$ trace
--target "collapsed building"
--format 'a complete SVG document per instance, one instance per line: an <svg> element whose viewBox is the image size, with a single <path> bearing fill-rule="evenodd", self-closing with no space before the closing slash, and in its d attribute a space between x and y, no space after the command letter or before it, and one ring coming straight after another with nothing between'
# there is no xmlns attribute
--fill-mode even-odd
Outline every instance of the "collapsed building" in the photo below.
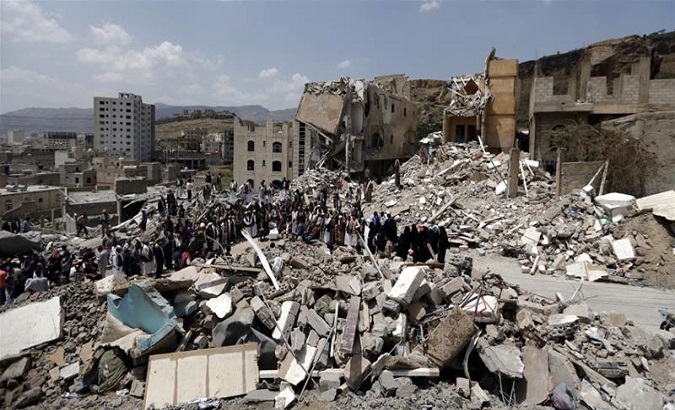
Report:
<svg viewBox="0 0 675 410"><path fill-rule="evenodd" d="M312 150L307 161L307 167L324 166L329 169L343 169L352 174L366 173L366 169L374 175L382 175L391 167L396 159L407 159L414 155L417 149L416 132L416 104L410 100L410 85L405 75L379 76L370 81L352 79L345 77L337 81L307 83L296 114L300 135L309 135L312 145Z"/></svg>
<svg viewBox="0 0 675 410"><path fill-rule="evenodd" d="M518 111L519 80L518 75L518 59L500 59L495 56L495 52L493 48L486 59L484 73L471 76L462 76L452 77L448 82L446 92L453 95L449 105L443 112L443 136L445 141L463 143L461 142L477 141L480 137L482 142L493 150L506 152L513 146L516 133L516 115Z"/></svg>
<svg viewBox="0 0 675 410"><path fill-rule="evenodd" d="M561 78L550 75L542 75L542 68L538 62L535 66L529 104L529 151L533 159L542 160L545 166L556 162L556 148L551 140L551 132L562 129L571 123L599 125L603 128L621 130L651 146L649 150L656 154L660 166L653 181L649 181L645 189L645 193L654 193L675 187L675 177L672 172L675 155L675 140L671 125L675 119L675 78L658 78L660 65L658 56L647 45L644 39L635 37L596 43L584 51L578 63L569 76L567 83Z"/></svg>

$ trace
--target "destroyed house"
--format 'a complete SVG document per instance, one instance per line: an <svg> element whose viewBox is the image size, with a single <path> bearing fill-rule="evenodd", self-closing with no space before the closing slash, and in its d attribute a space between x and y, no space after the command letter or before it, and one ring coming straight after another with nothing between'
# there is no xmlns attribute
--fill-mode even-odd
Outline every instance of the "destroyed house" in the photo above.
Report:
<svg viewBox="0 0 675 410"><path fill-rule="evenodd" d="M519 81L518 76L518 60L512 59L501 59L494 57L494 50L492 50L486 61L486 68L484 73L471 76L463 76L453 77L448 81L447 92L451 94L451 101L443 114L443 135L446 142L461 142L478 141L479 135L489 150L506 152L513 146L516 132L516 116L518 109Z"/></svg>
<svg viewBox="0 0 675 410"><path fill-rule="evenodd" d="M396 159L406 159L415 154L417 149L416 130L416 105L410 99L410 84L404 75L376 76L372 81L356 80L345 77L337 81L307 83L296 114L301 133L309 137L312 149L306 164L309 168L321 166L336 170L346 170L350 173L361 173L368 170L375 175L384 174L390 169Z"/></svg>
<svg viewBox="0 0 675 410"><path fill-rule="evenodd" d="M555 162L556 148L551 146L549 132L572 122L594 125L626 116L650 112L675 111L675 79L652 79L652 57L644 56L629 64L624 63L620 73L616 73L617 57L606 47L594 49L577 67L570 77L566 90L554 89L555 78L551 76L541 76L536 74L540 69L536 68L531 91L529 111L530 138L529 151L533 158L549 163Z"/></svg>

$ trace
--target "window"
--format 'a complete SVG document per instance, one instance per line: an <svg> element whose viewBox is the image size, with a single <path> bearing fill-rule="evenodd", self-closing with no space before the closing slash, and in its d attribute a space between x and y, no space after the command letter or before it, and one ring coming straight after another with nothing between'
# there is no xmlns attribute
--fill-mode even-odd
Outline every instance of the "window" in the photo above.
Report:
<svg viewBox="0 0 675 410"><path fill-rule="evenodd" d="M254 169L254 161L252 160L248 160L247 163L247 171L253 171ZM249 143L251 143L250 141Z"/></svg>
<svg viewBox="0 0 675 410"><path fill-rule="evenodd" d="M38 199L38 203L43 203L44 199L41 197L39 198Z"/></svg>
<svg viewBox="0 0 675 410"><path fill-rule="evenodd" d="M255 150L255 142L253 141L248 141L247 144L247 151L252 152Z"/></svg>
<svg viewBox="0 0 675 410"><path fill-rule="evenodd" d="M272 171L275 172L281 172L282 165L281 161L273 161L272 166Z"/></svg>
<svg viewBox="0 0 675 410"><path fill-rule="evenodd" d="M7 199L5 205L5 210L8 211L12 210L13 209L13 205L10 199Z"/></svg>
<svg viewBox="0 0 675 410"><path fill-rule="evenodd" d="M264 159L262 162L262 167L265 168L266 166L266 162Z"/></svg>
<svg viewBox="0 0 675 410"><path fill-rule="evenodd" d="M288 168L292 168L293 166L293 165L292 161L289 161L288 164Z"/></svg>
<svg viewBox="0 0 675 410"><path fill-rule="evenodd" d="M394 140L394 136L392 134L390 137L390 145L392 145Z"/></svg>
<svg viewBox="0 0 675 410"><path fill-rule="evenodd" d="M75 184L79 184L79 177L76 177L75 180Z"/></svg>
<svg viewBox="0 0 675 410"><path fill-rule="evenodd" d="M407 108L404 108L404 117L407 116Z"/></svg>
<svg viewBox="0 0 675 410"><path fill-rule="evenodd" d="M394 113L395 111L395 106L393 103L391 106L391 112Z"/></svg>
<svg viewBox="0 0 675 410"><path fill-rule="evenodd" d="M282 146L281 142L274 142L273 145L273 153L281 153L282 151Z"/></svg>
<svg viewBox="0 0 675 410"><path fill-rule="evenodd" d="M86 183L89 184L91 184L91 178L89 177L86 178Z"/></svg>

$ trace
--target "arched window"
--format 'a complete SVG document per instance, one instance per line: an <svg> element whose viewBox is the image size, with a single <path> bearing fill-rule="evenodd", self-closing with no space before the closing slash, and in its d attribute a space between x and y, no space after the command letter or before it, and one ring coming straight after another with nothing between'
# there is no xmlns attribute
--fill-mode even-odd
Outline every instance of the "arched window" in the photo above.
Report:
<svg viewBox="0 0 675 410"><path fill-rule="evenodd" d="M282 168L282 164L281 161L273 161L272 166L272 171L275 172L281 172Z"/></svg>
<svg viewBox="0 0 675 410"><path fill-rule="evenodd" d="M273 153L281 153L282 151L282 146L281 142L274 142L273 145Z"/></svg>
<svg viewBox="0 0 675 410"><path fill-rule="evenodd" d="M252 152L255 150L255 142L251 140L247 142L247 151Z"/></svg>
<svg viewBox="0 0 675 410"><path fill-rule="evenodd" d="M252 160L248 160L247 163L247 170L249 171L253 171L254 169L254 161Z"/></svg>

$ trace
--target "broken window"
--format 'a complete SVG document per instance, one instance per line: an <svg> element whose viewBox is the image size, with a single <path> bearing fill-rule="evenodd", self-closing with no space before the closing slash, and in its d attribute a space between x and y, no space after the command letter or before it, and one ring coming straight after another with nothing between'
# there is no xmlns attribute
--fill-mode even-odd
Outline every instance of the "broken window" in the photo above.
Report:
<svg viewBox="0 0 675 410"><path fill-rule="evenodd" d="M371 136L370 143L370 148L378 150L382 148L384 143L383 139L379 133L375 133Z"/></svg>
<svg viewBox="0 0 675 410"><path fill-rule="evenodd" d="M252 160L248 160L247 163L247 171L253 171L254 169L254 161Z"/></svg>
<svg viewBox="0 0 675 410"><path fill-rule="evenodd" d="M281 142L274 142L273 145L273 153L281 153L282 151L282 146Z"/></svg>
<svg viewBox="0 0 675 410"><path fill-rule="evenodd" d="M255 150L255 142L253 141L248 141L247 144L247 151L252 152Z"/></svg>
<svg viewBox="0 0 675 410"><path fill-rule="evenodd" d="M281 172L282 167L281 162L282 161L273 161L272 167L272 171L275 172Z"/></svg>

